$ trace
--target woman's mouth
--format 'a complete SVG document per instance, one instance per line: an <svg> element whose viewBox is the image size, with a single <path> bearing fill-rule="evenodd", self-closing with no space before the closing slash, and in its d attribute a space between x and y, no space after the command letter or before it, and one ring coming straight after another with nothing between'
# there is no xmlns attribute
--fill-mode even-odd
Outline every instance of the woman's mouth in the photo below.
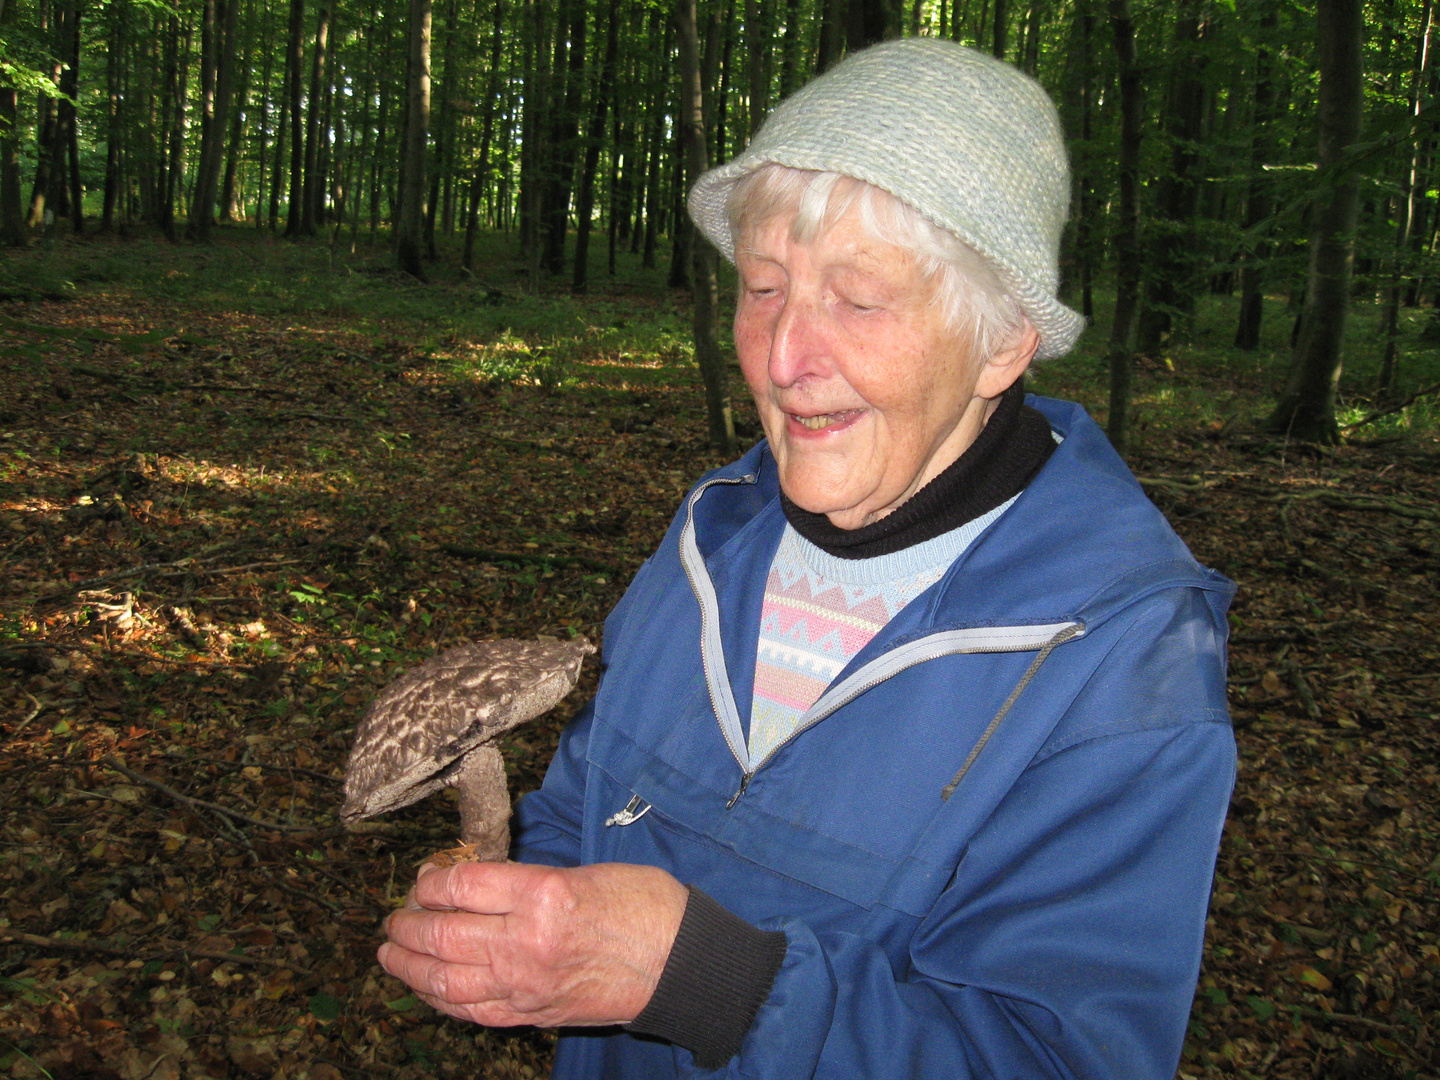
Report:
<svg viewBox="0 0 1440 1080"><path fill-rule="evenodd" d="M846 426L860 416L863 410L857 409L836 412L811 415L789 414L791 420L809 431L820 431L839 428Z"/></svg>

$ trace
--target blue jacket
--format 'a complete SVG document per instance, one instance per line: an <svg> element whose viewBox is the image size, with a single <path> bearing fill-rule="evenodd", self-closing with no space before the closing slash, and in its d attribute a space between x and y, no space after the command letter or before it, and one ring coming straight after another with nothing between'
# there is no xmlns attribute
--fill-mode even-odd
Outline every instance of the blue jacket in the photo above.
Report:
<svg viewBox="0 0 1440 1080"><path fill-rule="evenodd" d="M603 678L597 696L568 729L541 790L521 800L515 824L521 859L566 865L610 861L659 865L762 929L785 931L787 956L736 1057L707 1075L685 1049L610 1029L562 1037L554 1075L561 1078L694 1076L879 1078L1052 1077L1170 1080L1177 1066L1198 970L1213 866L1234 776L1235 751L1225 698L1225 613L1234 585L1195 562L1080 406L1031 397L1064 441L1016 502L971 545L937 584L906 607L859 653L806 715L798 732L763 761L750 761L745 744L764 580L784 525L773 461L763 445L701 481L605 625Z"/></svg>

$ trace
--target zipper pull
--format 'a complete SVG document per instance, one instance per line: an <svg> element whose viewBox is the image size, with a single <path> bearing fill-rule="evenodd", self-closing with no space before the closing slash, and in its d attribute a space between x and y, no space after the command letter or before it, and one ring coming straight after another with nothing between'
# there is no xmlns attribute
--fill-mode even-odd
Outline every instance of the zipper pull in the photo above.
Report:
<svg viewBox="0 0 1440 1080"><path fill-rule="evenodd" d="M726 810L732 809L743 795L747 788L753 774L747 773L742 776L740 787L728 801L725 805Z"/></svg>
<svg viewBox="0 0 1440 1080"><path fill-rule="evenodd" d="M638 813L634 812L641 806L643 800L638 794L632 796L623 809L607 818L603 823L606 827L631 825L650 811L652 805L646 804Z"/></svg>

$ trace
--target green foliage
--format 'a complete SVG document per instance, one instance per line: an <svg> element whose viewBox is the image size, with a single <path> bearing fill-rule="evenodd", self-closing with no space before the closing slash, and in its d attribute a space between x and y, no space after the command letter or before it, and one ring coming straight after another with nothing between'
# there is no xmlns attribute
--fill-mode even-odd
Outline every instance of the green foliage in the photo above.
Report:
<svg viewBox="0 0 1440 1080"><path fill-rule="evenodd" d="M322 991L312 995L308 1002L308 1010L310 1014L323 1023L329 1023L339 1019L344 1010L344 1003L332 995Z"/></svg>

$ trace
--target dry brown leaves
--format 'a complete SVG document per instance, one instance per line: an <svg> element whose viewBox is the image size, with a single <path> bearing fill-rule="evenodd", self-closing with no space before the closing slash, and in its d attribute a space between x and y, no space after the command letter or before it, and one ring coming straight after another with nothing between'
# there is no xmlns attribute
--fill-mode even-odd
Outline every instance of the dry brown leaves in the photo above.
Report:
<svg viewBox="0 0 1440 1080"><path fill-rule="evenodd" d="M684 486L715 461L704 448L700 392L695 382L619 390L613 377L563 393L452 382L397 340L377 344L337 327L202 321L184 312L98 302L10 311L30 323L97 325L129 334L164 325L190 334L132 354L100 345L84 356L50 345L42 363L0 355L0 663L0 958L0 1070L18 1077L532 1077L547 1072L549 1035L485 1032L438 1017L373 963L379 919L402 898L419 859L455 836L456 814L436 799L345 834L334 821L350 729L377 688L419 658L472 637L600 632L602 619L669 520ZM1193 1077L1440 1077L1435 1026L1440 1004L1437 730L1436 447L1411 444L1348 448L1319 458L1252 443L1155 436L1135 466L1198 555L1238 580L1231 689L1243 768L1218 869L1207 955L1181 1073ZM565 717L594 687L587 681L560 709L505 742L515 791L536 786Z"/></svg>

